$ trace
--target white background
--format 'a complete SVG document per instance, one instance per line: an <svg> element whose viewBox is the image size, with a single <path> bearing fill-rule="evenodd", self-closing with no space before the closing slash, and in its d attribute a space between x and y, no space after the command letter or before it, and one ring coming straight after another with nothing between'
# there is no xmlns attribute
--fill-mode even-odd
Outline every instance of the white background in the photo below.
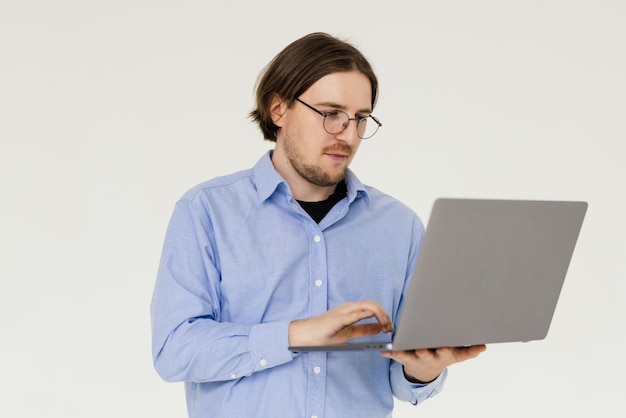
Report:
<svg viewBox="0 0 626 418"><path fill-rule="evenodd" d="M263 66L288 43L311 31L326 31L352 42L371 60L380 78L381 92L376 113L385 124L376 137L362 145L353 167L362 180L401 199L427 220L432 202L438 196L586 200L590 205L547 340L532 343L493 345L477 360L451 367L448 385L440 395L417 408L398 404L395 417L625 416L626 371L625 196L624 144L626 137L626 5L621 0L465 1L261 1L27 1L0 0L0 417L185 417L183 385L163 383L151 367L148 309L165 228L175 201L183 192L200 181L252 166L272 144L262 141L259 131L246 117L252 107L254 82Z"/></svg>

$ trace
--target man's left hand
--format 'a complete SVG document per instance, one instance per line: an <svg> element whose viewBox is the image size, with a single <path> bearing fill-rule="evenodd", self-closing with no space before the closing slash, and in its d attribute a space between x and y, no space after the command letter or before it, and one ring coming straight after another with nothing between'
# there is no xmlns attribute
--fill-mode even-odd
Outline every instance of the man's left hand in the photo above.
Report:
<svg viewBox="0 0 626 418"><path fill-rule="evenodd" d="M443 371L447 367L452 364L461 362L476 357L481 353L486 350L486 345L476 345L465 347L446 347L434 349L425 349L401 351L380 352L383 356L397 361L403 365L406 378L415 383L428 383L436 379Z"/></svg>

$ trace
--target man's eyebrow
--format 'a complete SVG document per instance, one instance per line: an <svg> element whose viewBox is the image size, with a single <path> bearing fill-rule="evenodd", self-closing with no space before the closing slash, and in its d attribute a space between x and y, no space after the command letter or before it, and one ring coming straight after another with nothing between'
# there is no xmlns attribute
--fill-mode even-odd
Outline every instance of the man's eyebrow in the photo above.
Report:
<svg viewBox="0 0 626 418"><path fill-rule="evenodd" d="M333 102L322 102L315 105L320 106L326 106L334 108L339 110L346 111L347 107L343 105ZM361 113L365 113L369 114L373 111L369 108L363 108L365 109L361 109L356 112L357 114Z"/></svg>

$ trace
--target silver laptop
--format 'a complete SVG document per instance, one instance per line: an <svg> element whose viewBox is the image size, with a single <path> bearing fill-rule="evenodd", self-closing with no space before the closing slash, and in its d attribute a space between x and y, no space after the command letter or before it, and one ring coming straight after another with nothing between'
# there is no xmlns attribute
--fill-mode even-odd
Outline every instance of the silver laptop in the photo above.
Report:
<svg viewBox="0 0 626 418"><path fill-rule="evenodd" d="M510 342L523 342L544 339L547 335L587 208L587 202L465 199L438 199L433 206L426 233L395 333L392 341L369 341L357 340L345 344L325 346L288 347L293 351L364 350L404 350L424 348L451 347Z"/></svg>

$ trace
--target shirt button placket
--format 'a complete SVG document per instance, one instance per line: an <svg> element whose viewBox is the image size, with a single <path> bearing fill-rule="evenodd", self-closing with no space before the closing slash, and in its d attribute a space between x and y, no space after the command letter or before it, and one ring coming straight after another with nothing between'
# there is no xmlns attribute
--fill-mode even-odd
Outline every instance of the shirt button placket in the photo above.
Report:
<svg viewBox="0 0 626 418"><path fill-rule="evenodd" d="M318 225L315 223L308 238L312 240L311 247L311 267L310 276L312 279L312 283L310 299L311 301L311 316L319 315L327 311L328 307L327 264L326 246L324 237ZM312 417L322 417L325 406L326 376L326 361L327 355L323 352L310 352L308 355L309 372L308 377L308 395L307 416Z"/></svg>
<svg viewBox="0 0 626 418"><path fill-rule="evenodd" d="M326 353L310 353L310 364L318 364L311 367L309 375L309 386L310 390L309 395L309 409L308 407L309 416L322 416L325 406L325 400L324 396L326 388L326 375L325 371L326 363Z"/></svg>

